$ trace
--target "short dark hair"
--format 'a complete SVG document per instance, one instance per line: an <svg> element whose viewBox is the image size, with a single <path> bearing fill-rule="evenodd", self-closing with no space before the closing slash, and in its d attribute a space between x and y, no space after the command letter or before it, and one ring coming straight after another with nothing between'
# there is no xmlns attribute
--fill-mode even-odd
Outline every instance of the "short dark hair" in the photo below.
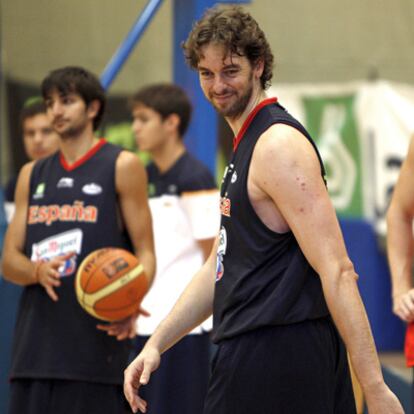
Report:
<svg viewBox="0 0 414 414"><path fill-rule="evenodd" d="M26 119L31 118L39 114L46 114L47 110L45 103L41 100L37 100L32 103L25 104L20 113L20 127L23 132L24 121L25 123Z"/></svg>
<svg viewBox="0 0 414 414"><path fill-rule="evenodd" d="M106 104L106 99L104 90L98 78L93 74L84 68L73 66L69 66L51 71L47 77L43 81L41 87L42 95L45 100L54 89L63 94L75 93L81 96L87 106L94 100L98 100L100 104L100 108L93 122L93 127L95 131L98 128L104 112Z"/></svg>
<svg viewBox="0 0 414 414"><path fill-rule="evenodd" d="M246 56L251 64L255 64L259 59L263 59L264 63L264 70L260 79L263 90L270 86L270 81L273 75L273 68L274 58L270 47L265 35L254 18L239 6L226 6L218 5L207 10L200 20L195 23L186 41L182 43L186 60L190 67L197 70L199 62L202 56L202 48L210 43L223 45L228 52L242 56Z"/></svg>
<svg viewBox="0 0 414 414"><path fill-rule="evenodd" d="M174 114L178 115L180 122L178 129L181 137L184 135L187 129L191 118L192 106L190 101L185 91L180 87L176 85L167 83L160 83L144 87L136 92L131 98L129 104L130 108L132 109L141 104L150 108L156 112L159 113L162 119L166 119L169 115Z"/></svg>

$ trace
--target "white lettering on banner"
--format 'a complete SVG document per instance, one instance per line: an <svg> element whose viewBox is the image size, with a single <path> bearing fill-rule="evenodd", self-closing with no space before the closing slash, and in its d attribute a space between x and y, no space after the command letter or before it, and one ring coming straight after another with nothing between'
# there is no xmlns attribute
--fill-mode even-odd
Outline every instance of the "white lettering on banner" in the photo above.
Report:
<svg viewBox="0 0 414 414"><path fill-rule="evenodd" d="M332 104L326 106L322 117L321 126L321 131L319 145L321 156L327 166L329 166L329 191L335 208L342 209L346 208L350 204L352 197L356 181L356 175L357 171L355 162L342 140L341 133L345 123L346 117L345 106Z"/></svg>

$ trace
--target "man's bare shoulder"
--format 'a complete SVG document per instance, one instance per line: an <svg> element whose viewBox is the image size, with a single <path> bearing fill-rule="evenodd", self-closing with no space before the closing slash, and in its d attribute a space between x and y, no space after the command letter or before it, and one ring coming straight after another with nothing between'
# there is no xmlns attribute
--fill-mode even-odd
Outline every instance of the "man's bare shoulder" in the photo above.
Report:
<svg viewBox="0 0 414 414"><path fill-rule="evenodd" d="M116 162L116 182L118 190L122 188L130 188L130 186L138 184L140 185L144 183L146 186L146 173L145 168L143 164L136 154L126 150L123 150L119 155Z"/></svg>
<svg viewBox="0 0 414 414"><path fill-rule="evenodd" d="M117 173L131 173L144 170L145 169L143 164L137 155L131 151L123 150L119 155L116 162L116 167Z"/></svg>
<svg viewBox="0 0 414 414"><path fill-rule="evenodd" d="M262 134L258 141L254 151L253 162L262 168L271 168L275 170L301 166L305 167L314 165L320 168L315 149L309 140L299 131L295 128L285 124L278 123L273 125Z"/></svg>
<svg viewBox="0 0 414 414"><path fill-rule="evenodd" d="M28 185L31 174L36 161L31 161L23 165L19 172L17 184L17 188L21 187L23 184L24 186Z"/></svg>

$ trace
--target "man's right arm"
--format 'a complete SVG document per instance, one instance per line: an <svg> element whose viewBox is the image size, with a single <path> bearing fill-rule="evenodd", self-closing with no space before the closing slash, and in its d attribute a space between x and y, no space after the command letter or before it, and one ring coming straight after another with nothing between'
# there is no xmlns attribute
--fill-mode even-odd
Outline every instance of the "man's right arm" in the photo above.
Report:
<svg viewBox="0 0 414 414"><path fill-rule="evenodd" d="M394 190L390 206L387 213L387 249L392 281L392 287L393 307L394 313L406 322L410 322L414 321L414 290L412 286L412 262L414 250L413 232L412 225L414 214L414 139L410 145L408 154L402 166L398 180Z"/></svg>
<svg viewBox="0 0 414 414"><path fill-rule="evenodd" d="M15 196L16 209L13 218L8 227L6 233L2 261L2 268L5 279L20 285L28 285L36 283L36 264L30 261L23 253L26 234L26 224L28 207L29 187L31 172L33 167L33 163L29 163L22 168L18 179Z"/></svg>
<svg viewBox="0 0 414 414"><path fill-rule="evenodd" d="M60 286L59 273L58 269L73 253L68 254L54 259L47 262L40 261L36 262L31 261L24 253L24 248L26 236L26 224L28 212L28 206L30 183L30 178L34 163L33 161L22 168L19 176L15 195L16 209L14 216L6 231L2 261L2 269L5 279L17 284L25 286L38 283L42 285L48 295L53 301L57 301L58 297L55 291L56 287Z"/></svg>
<svg viewBox="0 0 414 414"><path fill-rule="evenodd" d="M141 352L128 367L125 372L124 385L124 393L131 406L133 412L141 411L145 412L146 402L138 396L138 390L140 386L148 383L151 373L158 368L161 354L170 348L184 336L211 315L213 308L213 303L215 283L216 265L216 255L218 243L218 237L209 257L200 270L196 274L166 318L162 321L148 341Z"/></svg>

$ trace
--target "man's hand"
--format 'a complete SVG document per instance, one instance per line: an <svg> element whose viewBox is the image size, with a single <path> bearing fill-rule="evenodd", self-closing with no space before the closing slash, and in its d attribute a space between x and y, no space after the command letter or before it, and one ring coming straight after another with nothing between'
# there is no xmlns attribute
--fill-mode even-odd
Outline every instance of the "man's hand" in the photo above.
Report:
<svg viewBox="0 0 414 414"><path fill-rule="evenodd" d="M398 399L388 387L385 383L384 383L372 390L365 390L365 396L369 414L404 414L404 411Z"/></svg>
<svg viewBox="0 0 414 414"><path fill-rule="evenodd" d="M75 252L71 252L64 255L56 257L49 261L42 261L37 264L36 275L37 282L43 286L47 293L50 298L54 301L58 301L58 297L55 291L55 288L61 285L59 268L65 265L65 262L75 254Z"/></svg>
<svg viewBox="0 0 414 414"><path fill-rule="evenodd" d="M404 293L395 295L393 298L393 312L401 319L406 322L414 322L414 289L410 289L409 291Z"/></svg>
<svg viewBox="0 0 414 414"><path fill-rule="evenodd" d="M98 324L97 329L104 331L106 331L109 336L115 336L117 340L131 339L136 336L136 321L139 315L145 316L146 317L151 316L149 312L142 308L140 308L137 312L130 316L122 320L114 322L107 324Z"/></svg>
<svg viewBox="0 0 414 414"><path fill-rule="evenodd" d="M124 373L124 394L131 407L132 411L137 414L138 409L140 412L145 413L147 408L147 402L138 396L138 392L141 385L146 385L149 381L152 372L158 368L160 364L160 354L157 349L144 347L142 351L132 362L127 368Z"/></svg>

